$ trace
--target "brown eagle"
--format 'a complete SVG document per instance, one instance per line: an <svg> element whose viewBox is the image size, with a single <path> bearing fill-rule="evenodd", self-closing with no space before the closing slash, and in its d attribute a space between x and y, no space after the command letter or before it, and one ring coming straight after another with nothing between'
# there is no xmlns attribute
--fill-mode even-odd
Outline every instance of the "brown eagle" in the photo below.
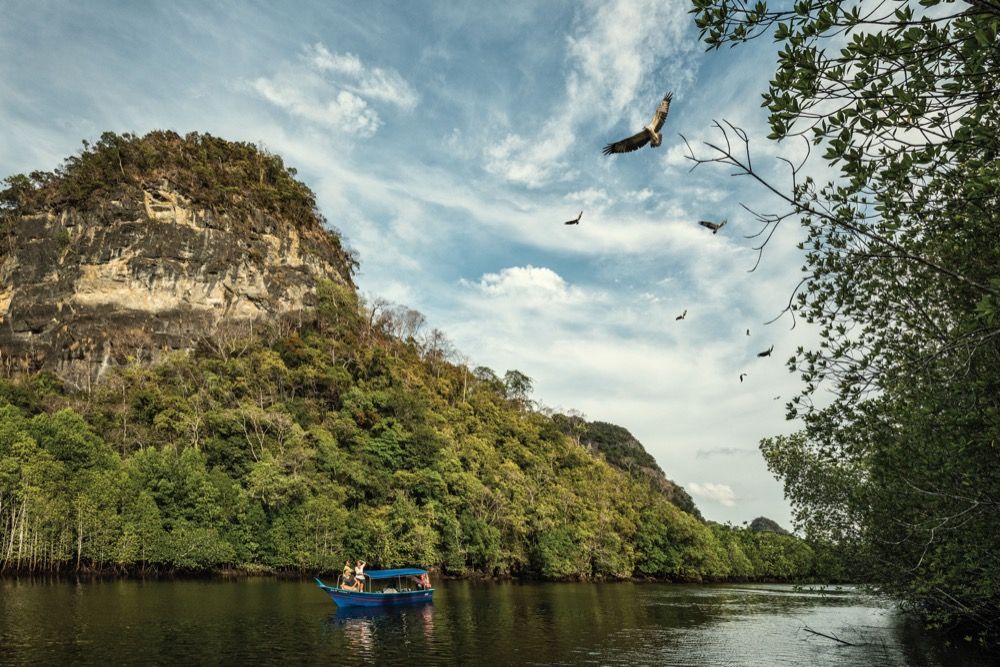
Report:
<svg viewBox="0 0 1000 667"><path fill-rule="evenodd" d="M701 220L699 222L700 225L712 230L712 233L715 234L723 227L727 224L727 219L723 219L721 222L717 223L709 221Z"/></svg>
<svg viewBox="0 0 1000 667"><path fill-rule="evenodd" d="M659 133L667 117L672 97L672 92L667 92L656 111L650 123L639 132L631 137L606 145L603 150L603 155L609 155L615 153L625 153L634 151L651 142L651 146L655 148L661 145L663 136Z"/></svg>

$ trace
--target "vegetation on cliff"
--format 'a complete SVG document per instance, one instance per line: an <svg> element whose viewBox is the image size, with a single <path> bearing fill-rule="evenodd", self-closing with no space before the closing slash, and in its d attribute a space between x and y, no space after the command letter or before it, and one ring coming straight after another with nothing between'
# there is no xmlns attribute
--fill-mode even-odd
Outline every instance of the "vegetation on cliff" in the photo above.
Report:
<svg viewBox="0 0 1000 667"><path fill-rule="evenodd" d="M635 437L625 427L598 421L588 422L579 416L554 415L553 418L561 429L591 451L602 454L609 464L637 479L645 478L675 505L686 512L700 519L701 515L689 494L680 486L669 480L655 460Z"/></svg>
<svg viewBox="0 0 1000 667"><path fill-rule="evenodd" d="M513 370L503 380L485 368L474 369L449 361L449 344L437 330L423 336L413 310L366 308L349 287L322 284L315 318L294 332L221 339L191 354L178 353L154 366L120 366L92 394L65 393L57 379L42 373L0 383L0 568L7 570L109 569L134 570L198 570L233 567L308 571L336 569L348 557L364 557L375 566L423 565L449 572L548 577L799 578L822 576L814 550L799 538L706 524L675 506L644 476L620 471L561 431L558 416L545 416L527 400L528 377Z"/></svg>

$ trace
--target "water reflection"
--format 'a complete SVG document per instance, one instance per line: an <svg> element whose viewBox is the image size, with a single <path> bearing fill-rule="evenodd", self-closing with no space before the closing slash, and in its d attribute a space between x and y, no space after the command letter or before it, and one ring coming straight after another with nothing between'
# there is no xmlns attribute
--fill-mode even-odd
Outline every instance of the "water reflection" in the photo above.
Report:
<svg viewBox="0 0 1000 667"><path fill-rule="evenodd" d="M338 664L475 664L479 666L518 664L811 665L912 665L918 667L991 664L984 657L937 645L918 627L882 601L848 588L840 591L799 590L786 586L685 586L650 584L541 584L446 582L436 589L434 603L385 609L337 608L312 583L255 579L243 581L103 582L81 584L0 580L0 664L276 664L330 662ZM847 646L804 632L806 626L859 645Z"/></svg>
<svg viewBox="0 0 1000 667"><path fill-rule="evenodd" d="M423 633L425 640L429 642L432 640L434 632L434 615L433 606L430 604L425 604L421 606L420 614L422 625Z"/></svg>

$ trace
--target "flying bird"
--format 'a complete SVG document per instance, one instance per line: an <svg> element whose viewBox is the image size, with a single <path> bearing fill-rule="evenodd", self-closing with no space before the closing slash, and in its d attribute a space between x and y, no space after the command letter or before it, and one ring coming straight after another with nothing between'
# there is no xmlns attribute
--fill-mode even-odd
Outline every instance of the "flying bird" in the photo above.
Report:
<svg viewBox="0 0 1000 667"><path fill-rule="evenodd" d="M772 345L771 347L766 350L758 353L757 356L760 357L770 357L774 346Z"/></svg>
<svg viewBox="0 0 1000 667"><path fill-rule="evenodd" d="M687 309L685 309L682 314L676 317L675 316L675 320L681 320L685 319L687 313Z"/></svg>
<svg viewBox="0 0 1000 667"><path fill-rule="evenodd" d="M723 219L721 222L717 223L709 221L701 220L700 219L699 224L709 229L711 229L713 234L715 234L723 227L727 224L727 219Z"/></svg>
<svg viewBox="0 0 1000 667"><path fill-rule="evenodd" d="M583 211L581 211L578 216L574 219L564 222L565 225L577 225L579 224L582 217Z"/></svg>
<svg viewBox="0 0 1000 667"><path fill-rule="evenodd" d="M748 375L748 373L744 372L739 375L740 382L742 383L744 379L744 377Z"/></svg>
<svg viewBox="0 0 1000 667"><path fill-rule="evenodd" d="M773 400L780 400L781 396L779 395L777 395L773 397Z"/></svg>
<svg viewBox="0 0 1000 667"><path fill-rule="evenodd" d="M750 334L750 329L748 329L750 328L746 329L746 335L749 336Z"/></svg>
<svg viewBox="0 0 1000 667"><path fill-rule="evenodd" d="M639 132L631 137L606 145L603 150L603 155L610 155L614 153L625 153L634 151L651 142L651 147L659 147L662 142L662 135L659 133L668 114L673 92L667 92L657 109L650 123Z"/></svg>

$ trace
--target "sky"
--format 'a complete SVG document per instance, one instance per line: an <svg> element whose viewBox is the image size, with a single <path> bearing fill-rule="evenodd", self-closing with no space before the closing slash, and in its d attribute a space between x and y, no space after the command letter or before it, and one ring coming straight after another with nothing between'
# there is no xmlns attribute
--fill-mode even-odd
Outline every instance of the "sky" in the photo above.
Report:
<svg viewBox="0 0 1000 667"><path fill-rule="evenodd" d="M714 120L727 120L747 130L755 167L778 184L788 185L788 169L775 158L802 156L802 146L770 144L760 96L774 70L776 47L764 39L734 50L704 51L685 0L483 2L69 2L0 0L0 176L54 167L104 131L144 133L154 129L207 132L228 139L254 142L279 155L317 195L319 208L359 257L358 289L369 299L380 297L421 311L474 366L519 370L532 378L539 405L625 426L643 443L669 477L686 487L707 519L740 524L763 514L790 528L790 510L758 450L760 438L796 431L784 407L802 383L784 364L798 346L815 343L815 332L780 317L800 277L799 229L790 225L776 232L754 272L758 225L740 203L765 212L781 210L774 196L723 166L707 165L691 171L681 134L704 156ZM605 158L603 145L630 135L646 124L666 91L675 93L660 147ZM696 221L726 218L729 223L715 236ZM579 226L562 225L583 210ZM770 359L755 355L774 345Z"/></svg>

